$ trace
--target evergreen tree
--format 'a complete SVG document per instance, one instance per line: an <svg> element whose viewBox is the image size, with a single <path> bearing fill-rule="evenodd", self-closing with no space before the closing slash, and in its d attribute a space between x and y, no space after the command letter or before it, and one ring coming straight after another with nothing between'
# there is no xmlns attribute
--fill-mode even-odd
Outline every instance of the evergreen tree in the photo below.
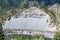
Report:
<svg viewBox="0 0 60 40"><path fill-rule="evenodd" d="M0 40L4 40L4 34L2 28L3 30L1 22L0 24Z"/></svg>

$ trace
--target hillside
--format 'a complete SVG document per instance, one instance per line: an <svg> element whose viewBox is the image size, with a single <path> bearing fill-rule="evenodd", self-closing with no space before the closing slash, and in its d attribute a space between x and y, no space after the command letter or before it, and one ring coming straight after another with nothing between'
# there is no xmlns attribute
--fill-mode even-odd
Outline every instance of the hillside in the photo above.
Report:
<svg viewBox="0 0 60 40"><path fill-rule="evenodd" d="M47 38L52 38L55 33L60 31L60 0L0 0L0 24L2 24L1 27L3 27L3 29L1 28L0 29L2 29L7 36L7 40L9 39L8 36L9 33L16 33L19 32L18 34L21 32L19 31L21 29L22 34L24 34L24 32L26 32L27 30L28 34L33 33L33 32L30 32L35 30L35 32L39 34L39 32L42 32L43 35L46 34L45 36L47 36ZM59 37L60 34L58 33L58 37L57 38ZM51 36L49 37L49 36ZM5 29L6 29L6 30ZM23 30L22 30L23 29ZM2 32L2 31L1 31ZM29 32L28 31L29 31ZM55 37L55 36L54 36ZM14 37L13 38L14 38ZM38 38L38 37L37 37ZM13 39L12 39L13 40ZM35 39L34 39L35 40ZM48 40L48 39L47 40ZM55 39L54 40L55 40Z"/></svg>
<svg viewBox="0 0 60 40"><path fill-rule="evenodd" d="M48 5L50 7L54 5L52 4L59 3L59 0L55 1L57 0L48 0L50 1L46 0L5 0L7 1L3 0L0 0L0 22L3 23L6 19L7 18L10 16L8 15L12 16L23 11L23 10L28 9L28 8L33 6L38 7L38 8L43 10L44 11L48 14L49 14L54 23L58 24L56 23L58 23L57 19L57 15L54 13L57 13L51 10L48 10Z"/></svg>
<svg viewBox="0 0 60 40"><path fill-rule="evenodd" d="M59 27L60 25L60 4L55 4L53 5L47 9L51 10L56 13L56 16L58 21Z"/></svg>
<svg viewBox="0 0 60 40"><path fill-rule="evenodd" d="M20 6L21 7L27 4L28 4L28 5L33 3L37 4L41 4L42 3L47 6L50 5L52 5L56 3L60 3L60 1L58 0L0 0L0 9L8 8L13 7L19 7Z"/></svg>

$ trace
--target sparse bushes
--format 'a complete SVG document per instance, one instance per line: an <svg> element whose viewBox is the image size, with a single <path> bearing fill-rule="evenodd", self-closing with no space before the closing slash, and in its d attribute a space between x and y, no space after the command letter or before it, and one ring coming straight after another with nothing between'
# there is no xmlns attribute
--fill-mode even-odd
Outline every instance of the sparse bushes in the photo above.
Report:
<svg viewBox="0 0 60 40"><path fill-rule="evenodd" d="M32 36L32 39L30 40L45 40L44 35L38 34L40 35L36 35Z"/></svg>
<svg viewBox="0 0 60 40"><path fill-rule="evenodd" d="M53 39L51 40L60 40L60 32L56 32Z"/></svg>
<svg viewBox="0 0 60 40"><path fill-rule="evenodd" d="M35 36L27 35L21 35L23 34L19 35L15 34L17 35L12 35L8 38L6 39L11 39L9 38L13 39L22 40L37 40L35 39L40 40L45 40L44 36L42 35L33 35ZM7 35L7 37L8 37L8 36Z"/></svg>

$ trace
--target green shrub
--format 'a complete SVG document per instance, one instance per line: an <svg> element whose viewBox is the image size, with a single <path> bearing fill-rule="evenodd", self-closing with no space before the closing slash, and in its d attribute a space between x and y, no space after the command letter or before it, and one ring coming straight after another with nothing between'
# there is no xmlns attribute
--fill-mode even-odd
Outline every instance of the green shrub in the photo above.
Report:
<svg viewBox="0 0 60 40"><path fill-rule="evenodd" d="M56 32L53 39L51 40L60 40L60 32Z"/></svg>

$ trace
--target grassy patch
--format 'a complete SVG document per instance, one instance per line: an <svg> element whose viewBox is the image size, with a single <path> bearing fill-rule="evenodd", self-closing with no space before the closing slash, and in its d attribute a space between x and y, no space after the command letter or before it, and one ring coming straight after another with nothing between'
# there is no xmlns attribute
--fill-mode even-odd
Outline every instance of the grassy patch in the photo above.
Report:
<svg viewBox="0 0 60 40"><path fill-rule="evenodd" d="M35 39L40 40L40 39L43 40L52 40L49 38L44 38L43 35L39 35L41 34L33 36L29 35L25 35L21 34L20 35L14 34L16 35L12 35L6 36L6 40L16 39L19 40L37 40Z"/></svg>
<svg viewBox="0 0 60 40"><path fill-rule="evenodd" d="M0 10L0 16L3 15L1 16L6 15L6 11L4 10Z"/></svg>

